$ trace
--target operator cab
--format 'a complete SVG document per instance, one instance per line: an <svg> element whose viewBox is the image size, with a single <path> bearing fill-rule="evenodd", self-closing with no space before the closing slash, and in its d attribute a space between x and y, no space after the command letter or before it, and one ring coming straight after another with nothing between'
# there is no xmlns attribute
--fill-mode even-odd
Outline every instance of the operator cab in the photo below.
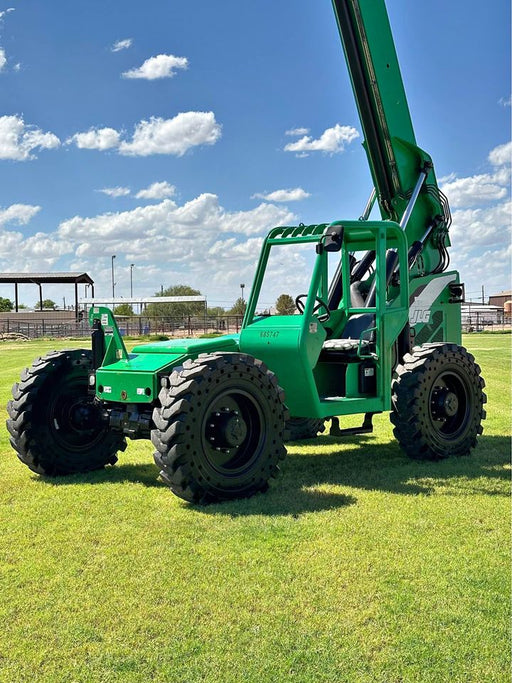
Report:
<svg viewBox="0 0 512 683"><path fill-rule="evenodd" d="M354 411L354 406L343 408L342 402L375 398L376 410L380 410L383 388L379 389L378 377L390 372L387 353L406 324L408 309L408 282L390 287L386 279L386 252L397 251L397 264L406 262L407 251L405 235L395 222L349 222L279 228L270 232L263 247L240 336L240 350L262 360L277 376L280 384L285 390L291 414L297 416L320 417ZM369 251L375 252L375 267L361 287L366 297L351 286L351 270L356 254L363 254ZM287 310L273 305L278 296L282 303L283 293L290 305ZM277 280L282 296L278 295L274 286Z"/></svg>

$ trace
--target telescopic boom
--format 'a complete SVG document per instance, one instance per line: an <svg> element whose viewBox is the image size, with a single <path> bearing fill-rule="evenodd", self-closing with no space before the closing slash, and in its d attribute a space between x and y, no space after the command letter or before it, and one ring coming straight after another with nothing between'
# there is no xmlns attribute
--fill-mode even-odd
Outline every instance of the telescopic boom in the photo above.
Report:
<svg viewBox="0 0 512 683"><path fill-rule="evenodd" d="M438 187L430 156L417 146L386 8L384 0L333 0L333 5L365 139L364 144L382 217L400 223L407 235L410 246L417 243L416 250L422 251L424 273L435 273L445 269L448 263L445 247L449 244L447 237L450 220L448 204Z"/></svg>

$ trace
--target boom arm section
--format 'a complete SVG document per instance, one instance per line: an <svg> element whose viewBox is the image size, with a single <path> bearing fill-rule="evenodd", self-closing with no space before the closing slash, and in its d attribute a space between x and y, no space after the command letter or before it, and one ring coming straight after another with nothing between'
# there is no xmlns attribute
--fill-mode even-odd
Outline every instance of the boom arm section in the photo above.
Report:
<svg viewBox="0 0 512 683"><path fill-rule="evenodd" d="M431 238L430 249L426 250L426 272L435 272L441 267L447 241L447 232L450 220L448 204L439 190L430 156L417 146L395 48L384 0L332 0L365 139L364 143L382 217L401 223L422 171L425 175L420 194L404 227L410 244Z"/></svg>

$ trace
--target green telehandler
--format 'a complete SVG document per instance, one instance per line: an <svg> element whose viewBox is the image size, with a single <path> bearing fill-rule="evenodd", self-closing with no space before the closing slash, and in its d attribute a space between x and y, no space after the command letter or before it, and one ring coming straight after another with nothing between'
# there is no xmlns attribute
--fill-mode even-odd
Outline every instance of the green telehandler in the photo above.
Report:
<svg viewBox="0 0 512 683"><path fill-rule="evenodd" d="M151 438L161 477L180 498L197 503L245 497L266 489L286 453L284 442L289 438L315 437L331 419L331 436L371 432L373 414L389 410L396 438L408 457L432 460L468 454L482 431L485 397L480 369L461 343L460 306L465 294L457 272L448 268L450 213L448 203L438 186L431 157L416 144L384 0L332 0L360 117L374 188L361 218L272 229L264 242L240 333L211 339L183 339L138 345L129 354L109 308L93 306L89 315L92 331L92 349L54 352L36 360L14 387L7 423L12 445L21 461L40 475L57 476L94 470L116 462L118 452L126 449L126 439ZM261 314L266 285L280 263L293 263L296 270L307 273L303 291L297 291L295 315ZM340 429L339 416L363 414L360 428ZM371 220L373 204L377 203L382 220Z"/></svg>

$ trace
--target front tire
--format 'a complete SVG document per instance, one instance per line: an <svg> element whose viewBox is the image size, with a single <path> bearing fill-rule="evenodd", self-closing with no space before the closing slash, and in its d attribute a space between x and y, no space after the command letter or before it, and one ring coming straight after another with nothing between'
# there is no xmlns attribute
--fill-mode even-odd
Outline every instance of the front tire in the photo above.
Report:
<svg viewBox="0 0 512 683"><path fill-rule="evenodd" d="M486 415L483 407L487 398L483 390L485 383L480 374L480 367L475 363L474 358L464 347L449 343L429 344L414 348L412 353L405 356L402 364L398 366L392 384L392 411L390 416L396 438L409 457L421 460L438 460L453 456L469 455L483 429L481 423Z"/></svg>
<svg viewBox="0 0 512 683"><path fill-rule="evenodd" d="M92 355L90 350L69 350L52 352L38 359L22 373L20 382L15 384L12 389L13 399L8 402L7 409L9 416L6 425L11 437L10 441L20 460L34 472L48 476L58 476L85 472L102 468L117 461L116 452L126 450L126 442L123 436L110 430L102 418L100 409L88 393L88 374L92 364Z"/></svg>
<svg viewBox="0 0 512 683"><path fill-rule="evenodd" d="M246 354L227 353L202 355L196 360L187 360L182 368L174 371L159 396L161 406L154 408L153 419L156 428L152 430L151 439L157 450L154 457L162 478L176 495L190 502L201 503L247 497L267 488L269 479L277 474L279 461L286 456L283 440L287 411L284 404L284 392L278 385L275 375L260 361Z"/></svg>

